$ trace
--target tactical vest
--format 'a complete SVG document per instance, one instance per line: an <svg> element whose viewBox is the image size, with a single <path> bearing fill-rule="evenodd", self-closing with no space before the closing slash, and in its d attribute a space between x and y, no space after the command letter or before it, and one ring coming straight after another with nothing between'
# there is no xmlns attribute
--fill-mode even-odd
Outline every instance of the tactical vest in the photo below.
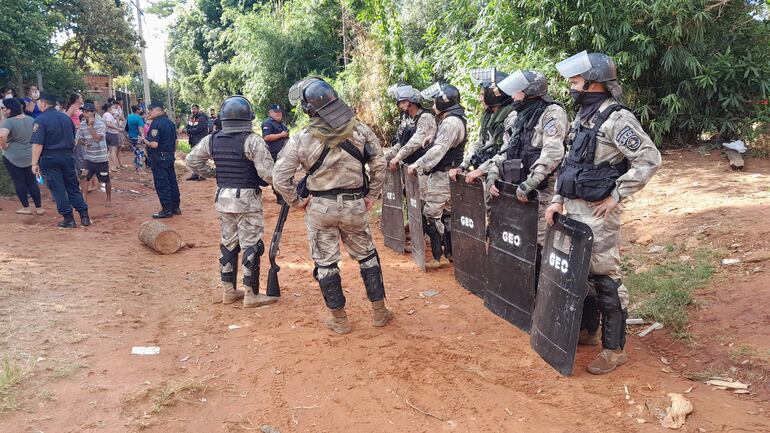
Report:
<svg viewBox="0 0 770 433"><path fill-rule="evenodd" d="M503 136L505 120L514 109L513 104L509 103L500 106L496 112L490 112L490 117L487 124L482 123L482 128L479 133L480 144L473 155L471 156L470 165L475 168L479 168L482 164L491 159L499 152L503 144ZM491 143L484 142L486 135L490 135L492 139ZM497 118L494 124L491 123L493 117Z"/></svg>
<svg viewBox="0 0 770 433"><path fill-rule="evenodd" d="M400 146L404 146L412 137L416 132L419 121L422 115L426 114L430 116L432 115L425 110L421 110L414 119L413 125L403 130L399 138L399 142ZM404 159L404 163L411 165L424 155L426 153L426 149L421 146L410 155Z"/></svg>
<svg viewBox="0 0 770 433"><path fill-rule="evenodd" d="M594 118L594 128L588 128L579 122L572 128L573 138L568 143L570 150L561 167L557 179L558 189L557 193L562 196L571 199L579 198L591 202L600 201L611 195L616 186L616 180L628 171L628 160L624 158L621 162L613 165L606 162L594 166L597 143L597 136L601 127L613 112L628 108L620 104L613 104L597 114Z"/></svg>
<svg viewBox="0 0 770 433"><path fill-rule="evenodd" d="M532 141L536 127L547 108L556 102L545 101L533 114L519 133L514 135L513 127L507 129L510 138L509 145L506 151L506 159L503 165L502 179L506 182L518 184L526 180L529 176L531 169L534 164L540 157L543 149L532 146ZM550 174L536 187L541 190L547 187ZM507 169L510 165L514 169Z"/></svg>
<svg viewBox="0 0 770 433"><path fill-rule="evenodd" d="M465 118L455 113L450 113L442 122L451 117L457 117L462 121L464 128L464 137L462 141L451 149L449 149L439 162L431 170L427 171L427 175L436 172L446 171L451 168L459 166L463 160L465 146L467 142L467 127ZM438 133L438 127L436 133L434 136L434 144ZM427 151L433 144L426 149Z"/></svg>
<svg viewBox="0 0 770 433"><path fill-rule="evenodd" d="M259 176L252 160L247 159L244 152L246 138L252 133L248 132L235 133L231 135L219 131L210 138L210 152L216 165L216 171L217 187L222 188L231 188L254 189L260 190L261 186L269 185Z"/></svg>

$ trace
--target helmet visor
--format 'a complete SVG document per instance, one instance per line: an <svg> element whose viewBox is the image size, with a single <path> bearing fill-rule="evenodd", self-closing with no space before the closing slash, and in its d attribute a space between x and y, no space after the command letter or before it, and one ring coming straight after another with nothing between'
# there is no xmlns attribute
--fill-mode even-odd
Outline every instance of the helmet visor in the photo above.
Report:
<svg viewBox="0 0 770 433"><path fill-rule="evenodd" d="M469 71L471 79L477 86L487 85L495 83L496 68L474 68Z"/></svg>
<svg viewBox="0 0 770 433"><path fill-rule="evenodd" d="M498 82L497 87L507 94L512 96L517 92L521 91L527 88L530 84L529 80L526 77L521 70L517 70L517 71L507 77L499 83Z"/></svg>
<svg viewBox="0 0 770 433"><path fill-rule="evenodd" d="M310 77L304 79L297 82L289 89L288 98L291 105L296 106L301 102L303 95L304 89L311 83L315 81L319 80L319 78L314 77Z"/></svg>
<svg viewBox="0 0 770 433"><path fill-rule="evenodd" d="M590 70L592 67L587 51L582 51L556 64L556 68L563 77L568 78L582 74Z"/></svg>
<svg viewBox="0 0 770 433"><path fill-rule="evenodd" d="M420 92L424 99L434 99L442 94L442 91L439 83L435 83Z"/></svg>

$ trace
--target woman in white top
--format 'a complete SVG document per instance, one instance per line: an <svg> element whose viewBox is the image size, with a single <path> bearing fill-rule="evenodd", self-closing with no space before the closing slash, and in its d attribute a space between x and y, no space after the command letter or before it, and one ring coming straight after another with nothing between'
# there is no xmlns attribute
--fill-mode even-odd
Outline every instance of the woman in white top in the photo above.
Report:
<svg viewBox="0 0 770 433"><path fill-rule="evenodd" d="M111 112L112 108L111 104L104 104L102 107L102 119L105 123L107 127L106 132L106 138L109 154L109 166L111 167L111 171L115 172L124 167L123 166L119 157L120 136L122 128L117 117Z"/></svg>

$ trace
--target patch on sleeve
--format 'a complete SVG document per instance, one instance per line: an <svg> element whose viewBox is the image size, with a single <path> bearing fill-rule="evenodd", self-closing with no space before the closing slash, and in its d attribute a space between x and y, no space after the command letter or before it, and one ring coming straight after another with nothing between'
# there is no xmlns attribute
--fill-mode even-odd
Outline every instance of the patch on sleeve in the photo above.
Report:
<svg viewBox="0 0 770 433"><path fill-rule="evenodd" d="M152 129L151 132L152 137L157 137L158 133L158 130L156 129Z"/></svg>
<svg viewBox="0 0 770 433"><path fill-rule="evenodd" d="M32 130L33 134L35 132L39 129L39 125L38 123L34 123L33 126Z"/></svg>
<svg viewBox="0 0 770 433"><path fill-rule="evenodd" d="M625 126L617 135L615 139L618 144L627 148L633 151L638 150L641 144L641 139L635 131L634 129L629 126Z"/></svg>
<svg viewBox="0 0 770 433"><path fill-rule="evenodd" d="M558 130L556 123L556 119L555 118L551 118L551 119L547 121L543 128L543 131L546 136L554 136L557 134Z"/></svg>

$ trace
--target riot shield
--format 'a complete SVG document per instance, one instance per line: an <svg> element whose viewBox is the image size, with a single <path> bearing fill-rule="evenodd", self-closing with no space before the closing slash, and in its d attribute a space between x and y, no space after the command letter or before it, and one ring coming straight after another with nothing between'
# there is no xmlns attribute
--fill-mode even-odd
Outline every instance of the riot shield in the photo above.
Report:
<svg viewBox="0 0 770 433"><path fill-rule="evenodd" d="M403 168L399 167L397 171L386 170L385 182L384 182L382 198L382 207L381 230L383 234L385 246L397 252L401 253L405 253L405 246L406 234L404 224L402 173Z"/></svg>
<svg viewBox="0 0 770 433"><path fill-rule="evenodd" d="M537 281L536 263L537 259L538 199L536 191L531 192L528 203L523 203L518 200L515 193L517 185L497 181L496 185L500 191L500 197L490 198L490 213L488 235L489 239L488 256L487 291L484 296L485 304L489 310L526 332L530 331Z"/></svg>
<svg viewBox="0 0 770 433"><path fill-rule="evenodd" d="M536 300L533 313L530 339L531 347L549 364L563 375L571 375L574 365L584 300L588 289L587 283L593 240L593 234L589 226L556 213L554 217L555 224L548 228L544 246Z"/></svg>
<svg viewBox="0 0 770 433"><path fill-rule="evenodd" d="M412 250L411 253L413 259L420 269L425 273L425 241L422 220L422 203L420 199L420 193L419 180L417 176L412 176L407 174L404 178L405 182L408 220L410 233L411 245Z"/></svg>
<svg viewBox="0 0 770 433"><path fill-rule="evenodd" d="M486 243L486 211L483 184L480 180L470 184L466 183L464 175L457 175L457 181L450 181L451 203L452 207L451 220L451 235L454 271L456 280L467 289L476 295L484 297L487 262Z"/></svg>

